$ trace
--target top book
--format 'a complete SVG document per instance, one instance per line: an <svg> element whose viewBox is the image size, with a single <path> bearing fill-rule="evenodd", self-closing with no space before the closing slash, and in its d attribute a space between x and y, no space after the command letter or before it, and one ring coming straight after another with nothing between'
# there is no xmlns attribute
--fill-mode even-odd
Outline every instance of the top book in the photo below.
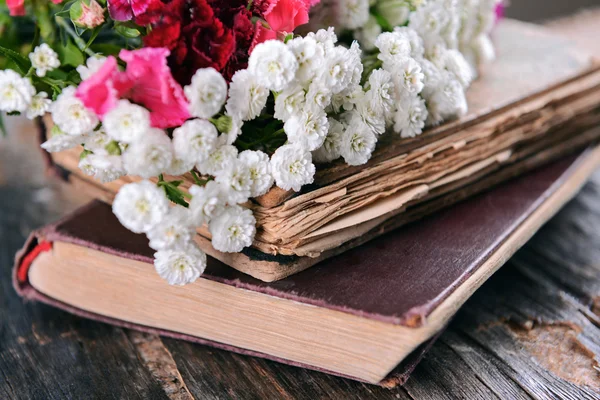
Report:
<svg viewBox="0 0 600 400"><path fill-rule="evenodd" d="M597 139L597 132L586 130L600 121L597 108L600 103L600 70L591 57L578 51L572 43L537 26L504 19L493 33L498 55L496 61L486 67L468 91L469 113L460 119L429 130L412 139L401 139L396 136L384 136L373 156L365 165L356 168L339 161L316 171L314 184L298 192L275 189L247 204L256 217L257 233L252 246L241 253L225 253L215 250L210 244L211 233L206 226L198 229L197 241L203 250L234 268L265 281L280 279L438 209L497 182L490 177L503 170L511 171L505 177L518 174L582 147ZM54 162L71 172L70 180L85 187L95 197L111 203L119 187L132 181L130 176L105 185L79 171L79 151L53 153ZM194 177L186 173L179 188L186 190L194 183Z"/></svg>

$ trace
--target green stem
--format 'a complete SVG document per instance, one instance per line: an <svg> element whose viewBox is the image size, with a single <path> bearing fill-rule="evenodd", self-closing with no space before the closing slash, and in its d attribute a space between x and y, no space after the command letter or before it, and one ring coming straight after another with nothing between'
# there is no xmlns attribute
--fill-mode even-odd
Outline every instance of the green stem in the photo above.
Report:
<svg viewBox="0 0 600 400"><path fill-rule="evenodd" d="M92 50L87 47L87 43L79 36L77 34L73 28L67 20L61 17L57 16L55 18L56 22L59 26L63 27L65 31L69 34L78 48L83 52L84 52L90 56L94 56L96 55Z"/></svg>
<svg viewBox="0 0 600 400"><path fill-rule="evenodd" d="M33 9L37 24L36 25L39 30L41 38L43 38L46 43L52 43L54 40L55 33L53 24L50 16L49 9L47 2L43 0L33 0Z"/></svg>

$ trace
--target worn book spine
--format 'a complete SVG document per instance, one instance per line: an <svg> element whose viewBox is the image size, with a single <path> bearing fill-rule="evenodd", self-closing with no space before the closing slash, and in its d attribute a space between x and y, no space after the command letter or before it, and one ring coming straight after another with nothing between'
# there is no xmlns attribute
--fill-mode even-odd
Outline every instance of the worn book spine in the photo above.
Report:
<svg viewBox="0 0 600 400"><path fill-rule="evenodd" d="M12 278L14 288L20 296L29 301L38 301L81 317L124 328L157 335L209 346L244 355L263 358L294 366L313 370L350 379L366 382L356 377L348 376L316 367L273 356L268 354L249 350L177 332L137 324L87 311L69 304L56 300L38 291L29 283L28 272L33 262L41 253L51 251L55 241L62 241L75 242L82 246L94 249L103 249L95 243L72 237L67 237L55 228L62 223L75 218L89 209L97 206L97 202L93 202L56 223L34 232L29 237L21 250L16 254ZM406 382L415 368L442 332L441 331L414 351L397 366L379 385L390 388L402 385ZM124 258L147 260L145 256L141 256L133 251L121 253Z"/></svg>

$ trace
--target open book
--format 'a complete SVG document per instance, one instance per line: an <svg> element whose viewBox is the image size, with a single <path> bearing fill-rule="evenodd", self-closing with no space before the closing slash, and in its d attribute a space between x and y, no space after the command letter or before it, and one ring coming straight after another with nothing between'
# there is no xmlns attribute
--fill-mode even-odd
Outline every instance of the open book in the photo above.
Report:
<svg viewBox="0 0 600 400"><path fill-rule="evenodd" d="M300 193L286 192L276 188L250 204L257 221L257 233L252 247L241 253L221 253L212 248L208 228L199 227L197 241L205 252L230 266L264 281L273 281L286 277L454 202L500 181L546 163L562 155L577 151L599 138L600 132L588 129L600 124L600 64L576 49L571 42L534 25L507 20L499 25L494 34L499 59L485 68L468 93L469 113L461 119L429 130L417 138L403 139L393 135L385 136L369 163L360 167L351 167L338 162L318 170L314 184ZM104 185L83 173L78 168L79 150L74 150L53 154L54 163L69 171L69 181L94 197L110 203L119 187L131 181L130 176ZM184 176L184 190L193 183L191 176Z"/></svg>
<svg viewBox="0 0 600 400"><path fill-rule="evenodd" d="M22 296L51 304L73 313L115 324L184 339L314 369L371 383L390 385L403 382L428 346L427 342L438 334L468 297L548 220L560 207L574 195L600 162L600 148L590 148L577 156L572 156L502 184L492 190L446 209L431 218L426 218L280 281L265 283L228 267L214 258L209 258L207 270L195 283L182 287L166 285L152 268L152 252L145 236L131 233L120 225L107 204L95 201L64 219L33 234L17 257L13 284Z"/></svg>

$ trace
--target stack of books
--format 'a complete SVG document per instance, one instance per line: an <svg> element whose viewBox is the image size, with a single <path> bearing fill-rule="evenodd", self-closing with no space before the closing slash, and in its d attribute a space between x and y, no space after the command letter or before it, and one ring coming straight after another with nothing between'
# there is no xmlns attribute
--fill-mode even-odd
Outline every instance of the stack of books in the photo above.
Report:
<svg viewBox="0 0 600 400"><path fill-rule="evenodd" d="M199 227L196 241L210 256L206 272L195 283L182 287L166 286L151 266L153 253L145 236L132 233L120 225L109 206L120 186L132 181L130 176L104 185L78 171L79 150L52 154L52 163L72 185L98 199L60 222L34 233L17 258L13 283L21 295L61 307L73 313L119 325L180 338L382 385L402 384L430 344L468 297L579 189L600 161L600 150L592 145L600 139L600 64L574 48L568 41L532 25L506 20L493 32L499 59L484 70L468 92L469 114L459 120L436 127L413 139L386 137L366 166L353 167L337 162L317 171L314 184L298 193L274 189L246 206L252 209L257 221L257 234L253 246L241 253L222 254L211 247L208 229ZM193 178L184 175L182 188L189 188Z"/></svg>

